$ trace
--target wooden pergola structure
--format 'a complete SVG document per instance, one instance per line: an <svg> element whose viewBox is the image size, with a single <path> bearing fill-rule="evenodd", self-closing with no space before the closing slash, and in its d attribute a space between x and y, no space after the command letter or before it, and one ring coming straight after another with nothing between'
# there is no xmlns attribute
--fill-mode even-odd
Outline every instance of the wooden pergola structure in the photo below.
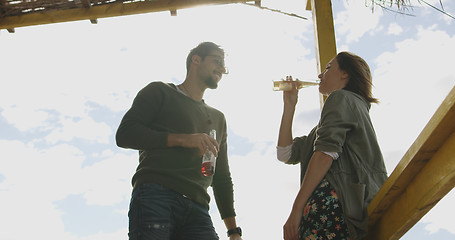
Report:
<svg viewBox="0 0 455 240"><path fill-rule="evenodd" d="M415 224L441 199L455 186L455 88L453 88L426 126L404 156L368 207L369 221L369 239L375 240L398 239L402 236ZM240 3L253 2L260 7L261 1L235 0L0 0L0 29L7 29L11 34L19 27L82 20L88 20L92 23L97 23L97 19L102 18L152 12L169 11L171 15L177 15L177 10L205 5ZM312 20L314 25L315 47L319 73L323 71L324 66L337 54L331 0L306 0L306 9L312 11Z"/></svg>
<svg viewBox="0 0 455 240"><path fill-rule="evenodd" d="M97 19L101 18L121 16L153 12L170 11L171 15L176 16L177 10L195 7L205 5L213 5L237 3L252 2L259 5L261 1L241 0L0 0L0 29L6 29L11 33L15 31L15 28L19 27L83 20L90 20L93 24L97 23Z"/></svg>

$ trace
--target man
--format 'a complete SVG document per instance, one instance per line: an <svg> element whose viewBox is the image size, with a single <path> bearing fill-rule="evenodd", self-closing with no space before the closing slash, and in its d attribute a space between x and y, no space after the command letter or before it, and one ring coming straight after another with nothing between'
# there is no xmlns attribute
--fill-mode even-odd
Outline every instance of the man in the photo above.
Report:
<svg viewBox="0 0 455 240"><path fill-rule="evenodd" d="M194 240L210 240L219 239L208 212L210 198L207 192L207 187L212 186L217 206L227 228L230 240L241 240L241 230L236 224L233 202L233 186L229 169L227 153L227 126L223 113L205 104L203 97L206 88L216 89L223 74L227 73L224 63L224 51L217 45L211 42L203 42L191 51L187 58L187 75L185 81L177 86L171 83L152 82L138 93L131 107L123 118L116 134L117 146L139 150L139 165L132 179L133 189L129 212L129 240L165 240L169 239ZM205 176L201 173L202 155L211 150L217 158L214 176ZM212 130L216 130L216 140L207 134Z"/></svg>

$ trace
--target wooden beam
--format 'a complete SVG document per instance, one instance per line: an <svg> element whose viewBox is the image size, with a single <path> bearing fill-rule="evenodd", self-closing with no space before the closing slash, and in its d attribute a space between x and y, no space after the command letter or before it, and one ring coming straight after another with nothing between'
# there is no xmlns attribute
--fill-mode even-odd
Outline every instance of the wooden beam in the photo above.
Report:
<svg viewBox="0 0 455 240"><path fill-rule="evenodd" d="M0 29L8 29L27 26L46 24L64 22L111 17L122 16L126 15L147 13L189 8L204 5L213 5L248 2L252 0L155 0L151 1L147 1L124 3L113 3L95 6L88 8L84 8L60 10L54 10L25 14L18 16L14 16L6 17L0 20Z"/></svg>
<svg viewBox="0 0 455 240"><path fill-rule="evenodd" d="M84 8L91 8L91 1L89 0L81 0L81 3ZM96 18L94 19L89 19L92 24L97 24L98 22Z"/></svg>
<svg viewBox="0 0 455 240"><path fill-rule="evenodd" d="M4 14L1 10L2 7L3 9L6 4L6 0L0 0L0 8L1 6L0 11L0 20L2 18Z"/></svg>
<svg viewBox="0 0 455 240"><path fill-rule="evenodd" d="M86 8L90 8L91 7L91 3L90 0L81 0L81 2L82 6Z"/></svg>
<svg viewBox="0 0 455 240"><path fill-rule="evenodd" d="M333 21L332 7L331 0L307 0L307 10L312 10L312 15L314 27L314 33L316 52L316 57L318 68L318 75L324 71L325 67L330 60L337 55L335 36L335 31ZM322 95L320 95L321 107L326 98Z"/></svg>
<svg viewBox="0 0 455 240"><path fill-rule="evenodd" d="M375 240L392 239L398 239L402 236L416 223L441 199L455 186L455 87L454 87L402 159L368 207L369 221L369 239Z"/></svg>

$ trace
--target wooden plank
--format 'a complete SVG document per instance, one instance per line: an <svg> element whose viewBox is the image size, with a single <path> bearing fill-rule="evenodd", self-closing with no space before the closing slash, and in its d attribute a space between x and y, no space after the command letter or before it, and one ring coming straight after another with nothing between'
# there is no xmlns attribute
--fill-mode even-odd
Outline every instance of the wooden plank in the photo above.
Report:
<svg viewBox="0 0 455 240"><path fill-rule="evenodd" d="M215 5L248 2L252 0L152 0L154 1L149 1L125 3L114 3L83 8L62 10L52 10L34 13L26 14L19 16L6 17L0 20L0 29L8 29L27 26L73 21L111 17L122 16L126 15L165 11L189 8L204 5Z"/></svg>
<svg viewBox="0 0 455 240"><path fill-rule="evenodd" d="M86 8L90 8L91 6L90 0L81 0L81 2L82 6Z"/></svg>
<svg viewBox="0 0 455 240"><path fill-rule="evenodd" d="M0 0L0 7L2 7L3 8L6 4L6 0ZM0 9L0 18L4 17L3 16L3 13Z"/></svg>
<svg viewBox="0 0 455 240"><path fill-rule="evenodd" d="M334 25L333 20L332 7L331 0L308 0L307 5L307 10L309 6L312 11L312 16L314 27L314 33L316 52L316 56L318 68L318 74L322 73L325 69L325 67L329 61L337 55ZM321 105L322 106L326 98L322 95L320 95Z"/></svg>
<svg viewBox="0 0 455 240"><path fill-rule="evenodd" d="M314 34L316 51L316 55L318 67L318 73L323 72L327 63L337 54L335 37L335 33L333 21L331 0L311 0L311 5L312 15L314 27Z"/></svg>
<svg viewBox="0 0 455 240"><path fill-rule="evenodd" d="M306 10L311 11L311 0L306 0Z"/></svg>
<svg viewBox="0 0 455 240"><path fill-rule="evenodd" d="M455 186L455 87L454 87L402 159L368 207L370 235L370 239L398 239L412 227L419 220L444 196Z"/></svg>
<svg viewBox="0 0 455 240"><path fill-rule="evenodd" d="M406 188L394 201L385 212L383 212L382 216L370 229L370 235L367 239L399 239L416 223L441 199L454 187L455 183L455 133L454 133L421 171Z"/></svg>

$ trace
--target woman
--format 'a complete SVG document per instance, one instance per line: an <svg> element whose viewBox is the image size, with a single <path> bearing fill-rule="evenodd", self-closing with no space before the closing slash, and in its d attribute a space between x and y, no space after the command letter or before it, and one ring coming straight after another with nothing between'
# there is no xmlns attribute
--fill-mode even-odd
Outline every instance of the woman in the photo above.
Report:
<svg viewBox="0 0 455 240"><path fill-rule="evenodd" d="M284 240L305 239L361 239L366 236L367 228L367 207L386 179L387 175L383 159L369 115L370 104L379 102L376 98L372 98L372 79L369 67L365 61L358 56L348 52L341 52L327 64L325 71L318 76L321 81L319 87L319 92L327 96L318 125L306 136L293 139L292 134L292 125L295 108L298 98L298 90L294 89L283 93L284 106L278 141L277 152L278 159L288 164L294 164L301 163L302 171L301 187L294 202L291 213L283 228Z"/></svg>

